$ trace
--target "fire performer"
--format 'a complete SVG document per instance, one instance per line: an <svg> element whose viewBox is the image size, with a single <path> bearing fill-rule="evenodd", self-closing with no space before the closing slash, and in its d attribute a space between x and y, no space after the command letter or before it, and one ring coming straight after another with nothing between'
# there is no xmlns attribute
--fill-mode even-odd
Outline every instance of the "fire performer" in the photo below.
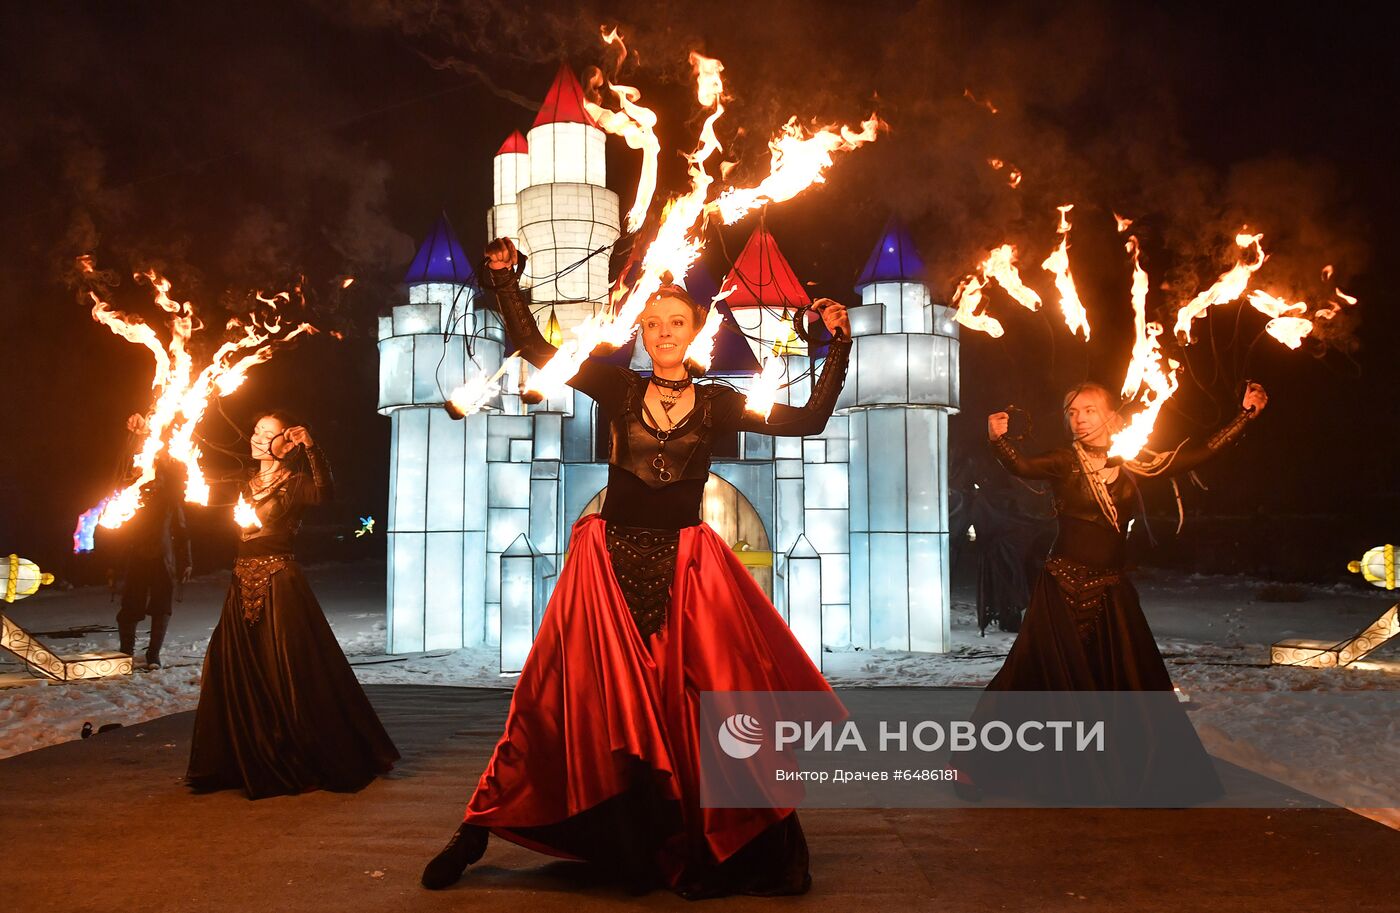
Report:
<svg viewBox="0 0 1400 913"><path fill-rule="evenodd" d="M119 610L116 617L122 653L134 656L138 623L146 616L152 618L143 668L160 668L160 654L172 613L175 581L188 582L192 573L191 543L183 509L184 488L180 463L167 457L156 461L154 478L141 488L140 508L125 535L128 545L128 554ZM135 413L128 420L128 428L134 433L144 433L146 417Z"/></svg>
<svg viewBox="0 0 1400 913"><path fill-rule="evenodd" d="M421 880L427 888L447 888L484 854L490 832L536 851L608 865L624 876L637 893L662 885L690 899L728 894L777 895L804 893L810 886L807 844L794 810L700 808L698 696L701 691L832 691L771 603L718 535L701 521L701 502L716 438L731 431L800 437L820 433L832 412L845 377L850 346L847 311L833 300L818 302L825 325L836 335L807 405L798 408L775 405L768 420L745 414L745 397L724 385L693 383L684 364L687 348L704 321L705 312L674 284L653 294L639 320L643 342L654 363L651 378L590 360L570 382L612 415L609 483L601 514L584 517L573 528L569 556L516 686L505 730L470 800L462 824L444 850L426 866ZM483 282L495 291L510 336L531 364L543 365L555 352L537 329L518 286L514 245L506 238L489 244Z"/></svg>
<svg viewBox="0 0 1400 913"><path fill-rule="evenodd" d="M280 411L260 416L251 437L251 454L261 465L244 490L257 519L246 519L232 583L207 649L186 782L198 792L241 787L251 799L315 790L358 791L400 757L360 686L294 556L293 544L305 507L327 503L334 492L329 464L307 429Z"/></svg>
<svg viewBox="0 0 1400 913"><path fill-rule="evenodd" d="M1266 407L1267 394L1261 385L1249 383L1238 415L1203 445L1184 445L1146 460L1122 460L1108 456L1109 441L1119 425L1115 397L1098 383L1082 383L1069 391L1063 401L1064 420L1073 437L1071 446L1027 457L1007 437L1009 413L998 412L988 417L988 435L996 458L1016 477L1051 482L1059 529L1044 570L1035 584L1019 635L979 707L979 717L995 716L998 692L1172 692L1174 687L1143 613L1136 590L1124 572L1129 519L1137 512L1139 478L1177 475L1193 469L1239 439L1247 426ZM1172 702L1171 732L1139 731L1149 752L1153 745L1170 744L1170 750L1146 755L1145 768L1096 776L1088 794L1075 793L1074 800L1139 801L1167 798L1167 804L1204 800L1220 793L1220 783L1190 723ZM1035 794L1039 786L1020 777L997 777L998 765L983 754L970 765L974 792ZM1083 779L1077 785L1057 784L1059 794L1085 786Z"/></svg>

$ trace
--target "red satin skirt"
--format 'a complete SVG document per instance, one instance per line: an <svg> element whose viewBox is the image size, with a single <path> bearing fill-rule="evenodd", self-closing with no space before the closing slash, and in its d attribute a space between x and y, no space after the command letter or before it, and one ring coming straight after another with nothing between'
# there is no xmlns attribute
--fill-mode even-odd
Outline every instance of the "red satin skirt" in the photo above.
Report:
<svg viewBox="0 0 1400 913"><path fill-rule="evenodd" d="M505 730L468 804L464 819L515 843L559 857L599 861L613 854L640 853L671 888L718 892L791 893L806 878L807 848L792 808L701 808L699 804L699 694L704 691L832 691L775 608L721 538L705 524L681 530L670 607L663 629L643 640L611 568L605 542L605 521L592 514L574 525L570 552L516 686ZM724 866L744 862L747 868L778 867L765 887L754 885L754 870L737 880L722 878Z"/></svg>

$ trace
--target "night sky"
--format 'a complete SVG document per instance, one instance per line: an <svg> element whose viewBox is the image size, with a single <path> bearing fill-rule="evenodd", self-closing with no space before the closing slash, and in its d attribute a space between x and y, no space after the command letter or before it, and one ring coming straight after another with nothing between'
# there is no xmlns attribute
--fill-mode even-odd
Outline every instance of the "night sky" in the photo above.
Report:
<svg viewBox="0 0 1400 913"><path fill-rule="evenodd" d="M1280 4L1021 4L748 2L740 4L517 4L463 0L249 1L220 7L182 2L10 3L0 16L0 381L7 419L0 476L0 553L15 551L71 578L91 572L67 554L74 518L113 487L125 444L124 417L149 405L150 355L98 326L78 301L74 258L83 253L123 278L115 303L142 314L155 309L130 274L154 266L217 328L253 289L276 290L304 279L312 321L327 330L261 367L201 428L209 441L234 447L259 408L283 406L303 415L335 464L341 502L318 522L350 532L358 515L386 516L388 420L376 414L375 315L404 298L400 280L419 241L445 209L469 252L482 245L493 153L511 129L526 129L561 59L580 69L605 60L596 27L618 23L638 55L623 73L661 116L661 197L680 188L698 121L685 59L692 48L722 59L732 101L719 129L740 184L766 169L766 139L788 116L851 124L875 110L892 126L887 136L837 163L824 185L767 212L765 221L811 292L854 302L851 286L891 212L906 220L928 264L927 283L943 301L988 249L1006 240L1023 248L1023 273L1048 302L1034 315L993 293L990 306L1008 330L1000 340L963 330L963 413L954 420L954 463L981 449L986 413L1015 402L1033 415L1032 449L1062 443L1056 411L1061 390L1088 377L1119 386L1130 346L1129 267L1111 214L1133 217L1154 287L1149 305L1163 318L1233 262L1231 238L1243 224L1263 233L1271 258L1257 284L1316 302L1324 264L1361 305L1296 353L1261 335L1263 317L1234 303L1203 324L1184 385L1159 424L1160 442L1204 436L1232 413L1245 377L1269 387L1271 408L1237 451L1202 473L1211 489L1187 493L1190 514L1264 518L1295 540L1312 536L1327 568L1400 534L1394 450L1399 325L1387 267L1397 239L1392 40L1367 17L1336 7L1291 10ZM1089 345L1069 337L1040 262L1055 243L1056 205L1075 202L1071 260L1095 332ZM227 514L193 509L200 571L232 554ZM609 184L630 205L637 155L610 138ZM718 278L756 223L727 228L703 261ZM994 156L1026 175L1015 191L986 162ZM240 464L211 450L211 476L234 478Z"/></svg>

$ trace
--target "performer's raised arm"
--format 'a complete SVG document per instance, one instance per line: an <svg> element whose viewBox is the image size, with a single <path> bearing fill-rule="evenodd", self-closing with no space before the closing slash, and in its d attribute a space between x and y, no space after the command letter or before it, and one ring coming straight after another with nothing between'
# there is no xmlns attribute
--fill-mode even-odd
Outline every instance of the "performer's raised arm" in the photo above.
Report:
<svg viewBox="0 0 1400 913"><path fill-rule="evenodd" d="M485 252L487 268L479 272L478 280L483 288L494 292L508 336L523 358L536 368L541 368L555 356L557 349L542 336L519 285L520 255L510 238L498 238L487 245ZM618 368L586 360L569 384L597 401L610 402L625 395L626 383L621 379Z"/></svg>
<svg viewBox="0 0 1400 913"><path fill-rule="evenodd" d="M736 422L737 431L794 437L821 434L833 412L847 373L851 348L850 325L846 307L833 300L824 298L814 302L827 328L833 335L819 376L805 405L797 407L774 403L768 419L741 411Z"/></svg>
<svg viewBox="0 0 1400 913"><path fill-rule="evenodd" d="M334 497L334 484L330 464L324 453L315 443L306 427L298 425L285 430L285 439L291 447L300 446L304 448L310 476L310 485L304 483L298 486L297 498L302 504L319 505L330 503Z"/></svg>
<svg viewBox="0 0 1400 913"><path fill-rule="evenodd" d="M1066 477L1072 469L1068 451L1058 450L1035 456L1024 455L1007 437L1010 416L1008 412L1003 411L988 415L988 436L995 458L1012 474L1025 479L1042 480Z"/></svg>
<svg viewBox="0 0 1400 913"><path fill-rule="evenodd" d="M1268 399L1267 393L1262 385L1251 382L1247 387L1238 413L1227 423L1202 444L1188 443L1173 453L1166 456L1166 461L1159 474L1165 477L1169 477L1189 472L1238 442L1243 436L1248 426L1266 407Z"/></svg>

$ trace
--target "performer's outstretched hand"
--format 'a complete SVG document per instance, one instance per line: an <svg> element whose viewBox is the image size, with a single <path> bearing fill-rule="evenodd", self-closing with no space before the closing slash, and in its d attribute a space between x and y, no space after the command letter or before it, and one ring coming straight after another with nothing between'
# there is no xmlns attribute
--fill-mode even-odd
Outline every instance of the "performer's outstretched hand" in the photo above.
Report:
<svg viewBox="0 0 1400 913"><path fill-rule="evenodd" d="M1004 411L990 414L987 421L988 435L990 440L997 440L1006 434L1009 428L1009 421L1010 417L1008 412Z"/></svg>
<svg viewBox="0 0 1400 913"><path fill-rule="evenodd" d="M813 307L818 310L828 331L834 335L840 330L849 338L851 334L847 308L843 305L829 298L820 298L813 302Z"/></svg>
<svg viewBox="0 0 1400 913"><path fill-rule="evenodd" d="M515 267L518 257L516 248L512 240L508 238L497 238L488 244L485 249L485 253L488 265L491 269L495 270Z"/></svg>
<svg viewBox="0 0 1400 913"><path fill-rule="evenodd" d="M1250 382L1246 388L1241 407L1245 411L1252 412L1256 415L1264 410L1267 404L1268 396L1263 386L1257 383Z"/></svg>

